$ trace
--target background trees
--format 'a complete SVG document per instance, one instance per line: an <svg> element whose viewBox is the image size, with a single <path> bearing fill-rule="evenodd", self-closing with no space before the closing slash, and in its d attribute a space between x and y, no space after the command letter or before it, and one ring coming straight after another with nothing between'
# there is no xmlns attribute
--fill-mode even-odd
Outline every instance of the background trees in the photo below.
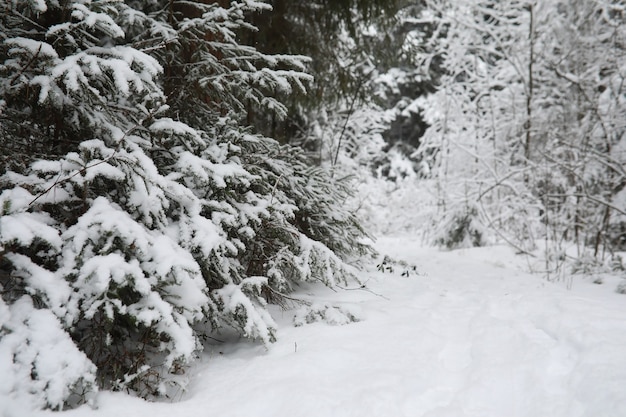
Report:
<svg viewBox="0 0 626 417"><path fill-rule="evenodd" d="M624 187L623 153L615 152L623 143L623 124L614 122L623 118L622 67L623 5L619 2L588 2L566 1L548 3L528 1L491 2L487 1L452 2L428 1L423 17L437 25L423 58L426 63L437 57L442 57L445 72L438 90L423 108L431 125L425 136L421 150L424 156L436 154L435 162L439 201L439 241L450 246L481 243L482 228L488 225L497 236L528 250L540 237L553 243L572 239L578 242L581 254L584 246L592 245L594 255L614 250L616 241L608 238L616 225L609 219L624 211L612 203ZM555 260L564 258L560 247L551 246Z"/></svg>

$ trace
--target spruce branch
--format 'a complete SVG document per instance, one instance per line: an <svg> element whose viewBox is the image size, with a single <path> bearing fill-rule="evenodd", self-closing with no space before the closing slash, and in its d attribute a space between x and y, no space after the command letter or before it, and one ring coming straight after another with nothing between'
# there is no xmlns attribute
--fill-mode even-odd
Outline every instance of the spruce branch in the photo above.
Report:
<svg viewBox="0 0 626 417"><path fill-rule="evenodd" d="M102 160L82 168L64 178L58 178L53 184L43 191L38 194L29 204L31 207L35 202L55 188L68 182L78 175L83 175L90 169L103 164L107 163L115 158L126 138L134 131L142 127L143 123L153 117L153 113L150 113L147 117L135 123L132 127L125 131L121 138L120 138L114 151L110 156Z"/></svg>
<svg viewBox="0 0 626 417"><path fill-rule="evenodd" d="M268 292L277 297L278 300L281 300L277 303L281 308L286 309L287 303L281 302L284 300L288 300L300 305L312 306L310 305L314 304L310 301L299 298L293 297L285 294L273 288L269 285L264 285L263 288L264 291Z"/></svg>

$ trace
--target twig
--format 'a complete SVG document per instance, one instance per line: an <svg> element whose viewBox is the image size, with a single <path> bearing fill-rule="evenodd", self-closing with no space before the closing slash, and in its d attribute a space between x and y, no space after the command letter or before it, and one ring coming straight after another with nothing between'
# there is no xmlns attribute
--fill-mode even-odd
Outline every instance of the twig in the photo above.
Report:
<svg viewBox="0 0 626 417"><path fill-rule="evenodd" d="M336 166L343 138L350 118L354 111L354 107L359 94L361 89L365 83L368 77L373 73L374 69L372 69L360 79L354 94L352 98L346 119L339 137L337 147L332 165L333 167Z"/></svg>
<svg viewBox="0 0 626 417"><path fill-rule="evenodd" d="M270 202L270 206L272 206L275 193L278 185L281 179L283 178L284 174L285 173L281 173L281 174L277 179L272 189Z"/></svg>
<svg viewBox="0 0 626 417"><path fill-rule="evenodd" d="M30 67L32 63L36 60L40 53L42 48L42 44L40 44L37 51L20 71L19 73L14 76L11 80L9 85L13 85L18 78Z"/></svg>
<svg viewBox="0 0 626 417"><path fill-rule="evenodd" d="M76 176L80 174L84 174L87 170L94 167L107 162L115 156L115 153L109 157L104 160L98 162L88 166L84 167L72 174L68 177L55 181L52 185L45 190L38 194L29 204L29 206L33 205L36 201L52 190L52 189L69 181Z"/></svg>
<svg viewBox="0 0 626 417"><path fill-rule="evenodd" d="M528 255L526 256L535 258L536 256L530 252L522 248L518 245L513 242L499 230L499 228L495 226L493 221L487 212L483 204L482 200L478 200L483 215L486 219L488 223L488 227L489 227L508 244L515 249L521 254Z"/></svg>
<svg viewBox="0 0 626 417"><path fill-rule="evenodd" d="M357 291L359 290L367 292L384 299L389 301L391 300L387 297L381 294L375 292L367 288L365 284L364 284L359 287L355 288L340 287L342 286L337 285L337 287L343 290L350 291Z"/></svg>

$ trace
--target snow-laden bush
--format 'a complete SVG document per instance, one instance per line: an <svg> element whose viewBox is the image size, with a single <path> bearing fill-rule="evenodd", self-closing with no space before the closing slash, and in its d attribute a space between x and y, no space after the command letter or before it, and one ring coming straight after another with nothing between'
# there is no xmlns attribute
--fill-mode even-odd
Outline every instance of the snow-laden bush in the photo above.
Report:
<svg viewBox="0 0 626 417"><path fill-rule="evenodd" d="M324 303L315 303L311 305L301 307L296 313L293 320L295 326L301 326L317 322L324 322L334 326L345 325L350 323L359 321L358 312L352 308L348 308L341 306L335 306Z"/></svg>
<svg viewBox="0 0 626 417"><path fill-rule="evenodd" d="M144 397L165 395L201 347L201 336L224 326L235 327L243 336L269 343L275 339L276 325L265 308L269 299L292 289L297 281L319 281L331 286L355 276L347 262L370 251L360 240L365 235L354 216L341 206L351 188L321 169L311 168L303 152L253 133L245 127L247 109L257 108L285 115L285 107L275 98L303 88L311 78L303 72L305 57L268 56L237 42L237 33L251 28L244 16L268 6L252 1L235 1L227 8L200 2L175 3L172 9L156 2L76 1L60 3L18 1L3 5L0 77L0 145L8 151L1 158L0 231L1 355L3 377L1 394L13 398L34 396L34 407L61 408L87 399L97 387L131 390Z"/></svg>
<svg viewBox="0 0 626 417"><path fill-rule="evenodd" d="M483 227L478 218L478 210L474 207L468 206L455 211L446 211L441 218L434 220L440 222L434 226L435 231L433 236L435 245L442 246L451 249L482 246L485 245Z"/></svg>

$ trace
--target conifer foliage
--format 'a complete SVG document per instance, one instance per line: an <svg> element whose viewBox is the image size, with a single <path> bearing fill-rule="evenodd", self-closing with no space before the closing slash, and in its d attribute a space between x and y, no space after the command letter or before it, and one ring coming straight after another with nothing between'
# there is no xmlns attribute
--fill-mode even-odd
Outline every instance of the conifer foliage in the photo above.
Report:
<svg viewBox="0 0 626 417"><path fill-rule="evenodd" d="M255 29L245 20L248 13L267 9L267 4L251 0L237 0L224 7L210 2L86 0L1 0L0 38L0 164L0 372L3 376L0 390L17 399L30 398L37 407L58 409L87 400L99 388L132 390L144 397L163 396L201 347L201 335L231 325L244 336L268 343L275 339L276 326L265 307L270 297L291 290L298 281L320 281L330 286L355 276L347 261L370 251L360 240L365 234L354 217L340 206L350 189L318 168L311 168L302 152L256 134L246 127L245 115L250 108L285 116L285 106L276 98L304 88L312 79L304 73L305 57L267 55L238 43L238 33Z"/></svg>

